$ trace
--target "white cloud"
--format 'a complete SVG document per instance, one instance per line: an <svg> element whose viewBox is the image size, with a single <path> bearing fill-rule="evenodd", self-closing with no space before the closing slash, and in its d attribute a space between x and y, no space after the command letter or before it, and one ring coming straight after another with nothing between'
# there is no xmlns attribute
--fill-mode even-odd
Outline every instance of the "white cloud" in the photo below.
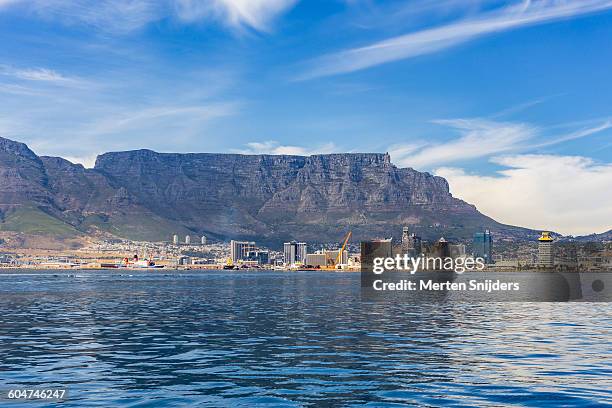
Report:
<svg viewBox="0 0 612 408"><path fill-rule="evenodd" d="M81 164L82 165L86 168L90 169L94 167L96 159L97 159L97 155L93 154L89 154L91 155L77 156L66 156L63 158L73 163Z"/></svg>
<svg viewBox="0 0 612 408"><path fill-rule="evenodd" d="M56 20L68 25L77 24L89 26L102 31L124 33L141 28L150 23L169 17L184 23L192 23L202 21L219 21L225 25L234 28L249 28L260 31L269 31L271 21L294 5L299 0L131 0L0 0L0 10L7 10L18 7L43 19Z"/></svg>
<svg viewBox="0 0 612 408"><path fill-rule="evenodd" d="M581 235L606 231L612 228L612 163L597 163L588 158L575 156L537 155L516 155L495 158L492 162L508 167L493 176L483 176L469 173L457 168L438 168L434 173L449 180L451 192L456 196L476 205L479 210L500 222L545 230L550 229L564 234Z"/></svg>
<svg viewBox="0 0 612 408"><path fill-rule="evenodd" d="M11 94L21 96L40 96L40 92L37 90L30 87L25 86L16 84L8 84L0 83L0 94Z"/></svg>
<svg viewBox="0 0 612 408"><path fill-rule="evenodd" d="M67 79L60 74L52 70L41 68L37 69L29 69L16 72L16 76L22 79L28 80L39 81L66 81Z"/></svg>
<svg viewBox="0 0 612 408"><path fill-rule="evenodd" d="M412 164L407 161L411 156L420 150L428 146L428 143L421 141L417 141L409 144L398 144L390 146L387 150L392 157L394 162L395 163L403 166L405 165L407 166Z"/></svg>
<svg viewBox="0 0 612 408"><path fill-rule="evenodd" d="M236 103L219 103L211 102L205 105L193 106L178 105L174 106L155 106L129 111L116 112L87 125L82 134L88 136L101 136L126 133L134 134L136 133L145 134L159 133L162 129L167 133L171 128L175 130L174 134L180 133L181 129L186 130L191 127L196 127L211 120L236 114Z"/></svg>
<svg viewBox="0 0 612 408"><path fill-rule="evenodd" d="M14 78L19 80L48 82L59 83L75 83L79 81L73 78L69 78L54 70L46 68L18 68L7 65L0 65L0 75Z"/></svg>
<svg viewBox="0 0 612 408"><path fill-rule="evenodd" d="M234 149L233 152L243 154L261 154L284 155L291 155L308 156L318 154L327 154L339 151L337 147L331 142L311 148L291 145L282 145L275 141L266 141L262 142L253 142L247 143L245 149Z"/></svg>
<svg viewBox="0 0 612 408"><path fill-rule="evenodd" d="M551 140L538 144L533 147L542 147L560 143L564 142L579 139L612 128L612 122L608 120L600 125L592 128L581 129L564 136Z"/></svg>
<svg viewBox="0 0 612 408"><path fill-rule="evenodd" d="M268 31L270 23L273 19L290 8L297 3L297 0L211 0L207 1L197 0L175 0L174 2L177 14L183 21L195 21L205 19L214 18L223 21L226 25L237 28L249 27L261 31Z"/></svg>
<svg viewBox="0 0 612 408"><path fill-rule="evenodd" d="M44 81L23 81L17 86L0 84L0 104L6 108L0 114L0 135L28 143L39 154L67 157L87 166L92 164L91 152L122 150L145 147L160 150L183 151L193 145L205 146L213 128L219 125L219 120L239 113L242 102L224 97L225 87L235 83L231 79L221 80L216 75L206 76L203 82L211 81L215 85L199 88L193 78L202 79L201 73L193 75L184 70L181 78L152 87L148 86L148 81L138 82L139 77L128 82L122 77L106 77L96 79L101 83L91 87L70 86L59 92ZM172 95L172 102L168 104L167 95Z"/></svg>
<svg viewBox="0 0 612 408"><path fill-rule="evenodd" d="M565 135L557 135L544 138L542 129L524 123L499 122L481 119L457 119L453 120L440 120L433 122L448 126L461 133L459 138L436 144L423 142L408 144L401 144L392 146L388 149L395 164L418 169L428 169L435 166L491 156L512 151L525 151L565 142L585 137L612 128L612 123L607 121L600 125L575 131ZM544 143L536 141L541 139L545 139Z"/></svg>
<svg viewBox="0 0 612 408"><path fill-rule="evenodd" d="M159 2L152 0L12 0L4 4L0 3L0 8L8 10L19 7L19 11L26 12L46 20L56 20L68 25L81 24L100 30L114 32L128 32L140 28L149 23L161 19L161 9Z"/></svg>
<svg viewBox="0 0 612 408"><path fill-rule="evenodd" d="M493 122L477 119L460 119L439 121L438 123L450 126L462 133L460 138L437 145L429 145L416 152L412 151L403 152L397 148L390 151L393 160L399 164L417 168L427 168L432 165L476 158L484 157L513 149L521 143L531 138L537 131L533 128L524 124Z"/></svg>
<svg viewBox="0 0 612 408"><path fill-rule="evenodd" d="M307 70L296 79L302 80L357 71L393 61L410 58L439 51L474 39L484 35L508 30L525 26L539 24L578 16L605 10L612 8L612 0L543 0L536 2L520 2L508 7L487 12L452 23L391 38L362 47L350 49L320 57L311 62Z"/></svg>

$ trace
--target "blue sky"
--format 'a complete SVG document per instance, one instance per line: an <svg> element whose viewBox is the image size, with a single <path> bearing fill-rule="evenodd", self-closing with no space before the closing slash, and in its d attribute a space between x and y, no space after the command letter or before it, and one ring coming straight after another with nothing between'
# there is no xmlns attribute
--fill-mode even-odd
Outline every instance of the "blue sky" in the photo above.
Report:
<svg viewBox="0 0 612 408"><path fill-rule="evenodd" d="M575 234L601 232L612 227L612 0L509 1L445 0L384 1L362 0L103 0L0 0L0 136L27 142L38 154L59 155L90 166L97 154L105 151L148 148L160 151L272 153L304 154L357 151L390 151L394 164L443 175L449 180L453 194L477 205L482 211L504 222Z"/></svg>

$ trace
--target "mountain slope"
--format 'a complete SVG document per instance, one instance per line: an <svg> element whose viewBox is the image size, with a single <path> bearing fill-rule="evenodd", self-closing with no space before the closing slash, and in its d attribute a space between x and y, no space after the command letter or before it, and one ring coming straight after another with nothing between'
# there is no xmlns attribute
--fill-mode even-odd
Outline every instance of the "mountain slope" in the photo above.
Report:
<svg viewBox="0 0 612 408"><path fill-rule="evenodd" d="M596 241L600 242L601 241L612 242L612 229L602 233L597 234L593 234L582 236L575 237L574 239L578 241L583 241L587 242L592 241Z"/></svg>
<svg viewBox="0 0 612 408"><path fill-rule="evenodd" d="M525 238L536 234L532 231L500 224L478 212L476 208L450 195L447 180L408 168L396 168L387 154L370 153L297 156L219 154L184 154L158 153L148 150L106 153L99 156L94 169L87 169L60 158L37 156L23 144L0 138L0 209L5 215L20 207L35 208L79 231L103 230L122 237L154 240L167 239L174 233L204 234L221 239L248 238L267 243L276 243L288 239L322 242L336 241L350 229L356 239L389 236L399 237L402 225L407 225L426 238L446 237L467 239L477 230L488 227L499 237Z"/></svg>

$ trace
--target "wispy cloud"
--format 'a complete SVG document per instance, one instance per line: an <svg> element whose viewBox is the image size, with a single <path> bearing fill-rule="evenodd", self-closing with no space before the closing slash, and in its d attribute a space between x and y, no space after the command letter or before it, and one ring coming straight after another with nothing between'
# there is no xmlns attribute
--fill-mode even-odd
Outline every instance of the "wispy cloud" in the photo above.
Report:
<svg viewBox="0 0 612 408"><path fill-rule="evenodd" d="M217 21L231 28L248 28L260 31L269 31L272 20L293 6L299 0L129 0L0 0L0 11L18 8L43 19L60 21L68 25L85 25L101 31L123 33L139 29L153 22L168 18L184 23L195 23L205 21Z"/></svg>
<svg viewBox="0 0 612 408"><path fill-rule="evenodd" d="M591 127L578 130L571 133L544 137L544 130L528 124L508 122L498 122L481 119L458 119L456 120L439 120L434 122L449 127L460 133L461 137L444 142L432 143L423 142L395 145L389 149L393 161L399 165L413 167L419 169L429 169L436 166L479 158L484 158L513 151L527 151L589 136L610 129L612 125L610 121ZM543 138L546 142L540 142Z"/></svg>
<svg viewBox="0 0 612 408"><path fill-rule="evenodd" d="M612 9L612 0L541 0L539 1L524 1L499 9L482 13L448 24L409 33L364 46L322 56L308 63L306 70L297 77L298 81L326 76L353 72L393 61L411 58L443 50L485 35L531 25L540 24L602 11Z"/></svg>
<svg viewBox="0 0 612 408"><path fill-rule="evenodd" d="M14 78L19 80L32 81L52 82L57 83L64 83L64 84L77 82L76 78L69 78L54 70L46 68L18 68L7 65L0 65L0 76L5 76Z"/></svg>
<svg viewBox="0 0 612 408"><path fill-rule="evenodd" d="M552 98L557 95L552 96L539 98L512 106L495 113L488 118L492 119L496 119L502 117L512 116L513 115L541 104Z"/></svg>
<svg viewBox="0 0 612 408"><path fill-rule="evenodd" d="M248 154L261 154L284 155L293 155L308 156L316 154L325 154L337 152L338 150L334 143L328 143L312 147L307 147L291 145L282 145L276 141L255 142L251 142L246 144L245 148L241 149L233 149L233 153Z"/></svg>
<svg viewBox="0 0 612 408"><path fill-rule="evenodd" d="M174 4L176 12L179 18L184 21L195 21L212 18L222 21L227 25L234 28L251 28L260 31L269 31L271 21L279 15L287 10L296 4L298 0L211 0L207 1L195 0L174 0Z"/></svg>
<svg viewBox="0 0 612 408"><path fill-rule="evenodd" d="M576 156L536 155L515 155L493 158L492 162L507 168L491 176L471 174L460 168L438 168L433 173L448 179L452 194L475 204L479 210L499 221L505 223L543 229L551 229L564 234L581 235L606 231L612 228L612 163L598 163L588 158Z"/></svg>
<svg viewBox="0 0 612 408"><path fill-rule="evenodd" d="M548 146L578 139L586 137L606 130L612 128L612 121L607 120L600 125L593 127L581 129L559 137L534 145L535 148Z"/></svg>
<svg viewBox="0 0 612 408"><path fill-rule="evenodd" d="M103 118L95 121L82 130L81 135L86 136L103 136L123 134L129 134L133 136L137 134L147 135L147 133L160 132L163 128L166 133L172 129L172 134L179 136L181 129L184 133L190 129L197 129L203 124L215 119L232 115L237 112L237 103L210 102L204 105L186 106L182 105L164 106L154 106L128 111L122 111L107 115Z"/></svg>
<svg viewBox="0 0 612 408"><path fill-rule="evenodd" d="M58 91L57 84L73 77L41 71L12 70L6 84L0 79L0 103L4 108L0 114L0 136L7 137L26 142L40 154L68 157L90 166L92 153L113 150L122 150L146 147L159 150L174 151L191 151L207 145L215 136L213 129L229 116L238 115L244 102L236 96L226 96L227 90L236 86L237 80L228 70L222 71L200 69L196 71L184 69L169 82L165 76L143 73L138 76L125 76L121 73L104 73L91 79L87 77L81 80L89 86L64 86Z"/></svg>
<svg viewBox="0 0 612 408"><path fill-rule="evenodd" d="M494 122L481 119L459 119L455 120L441 120L436 123L448 126L460 132L460 138L437 144L420 144L418 149L412 145L396 145L389 150L393 159L397 164L417 168L429 168L434 165L489 156L513 149L536 135L537 131L534 127L525 124L501 122ZM411 147L406 150L406 146Z"/></svg>
<svg viewBox="0 0 612 408"><path fill-rule="evenodd" d="M17 84L7 83L0 83L0 94L9 94L23 96L40 96L41 93L36 89L30 87Z"/></svg>
<svg viewBox="0 0 612 408"><path fill-rule="evenodd" d="M16 9L21 12L46 20L55 20L67 25L82 25L106 32L128 32L140 28L149 23L160 19L162 15L161 10L163 10L159 3L151 0L105 0L101 1L91 0L12 0L4 4L0 3L0 9L8 11Z"/></svg>

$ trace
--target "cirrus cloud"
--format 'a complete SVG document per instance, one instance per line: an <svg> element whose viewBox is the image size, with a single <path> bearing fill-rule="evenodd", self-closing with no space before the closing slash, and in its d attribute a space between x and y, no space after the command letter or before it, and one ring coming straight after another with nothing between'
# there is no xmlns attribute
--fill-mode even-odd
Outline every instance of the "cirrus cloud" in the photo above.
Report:
<svg viewBox="0 0 612 408"><path fill-rule="evenodd" d="M456 46L486 35L527 26L546 23L612 9L612 0L541 0L536 2L526 1L515 2L508 6L473 15L448 24L427 28L362 46L324 55L306 63L305 69L295 79L304 80L353 72L391 62L420 56L436 52Z"/></svg>
<svg viewBox="0 0 612 408"><path fill-rule="evenodd" d="M439 120L433 122L448 127L460 133L460 137L442 142L435 143L420 141L407 144L397 144L390 147L389 151L394 162L402 166L411 167L418 169L429 169L435 166L489 157L510 152L524 152L586 137L612 128L612 122L608 119L594 126L575 130L570 133L545 137L545 130L527 123L501 122L478 118L465 119Z"/></svg>
<svg viewBox="0 0 612 408"><path fill-rule="evenodd" d="M24 11L43 19L56 20L68 25L83 25L107 32L126 33L143 27L151 23L167 18L171 18L182 23L194 23L204 21L215 21L235 29L249 28L258 31L268 31L272 20L295 5L298 0L133 0L0 0L0 11L16 9Z"/></svg>
<svg viewBox="0 0 612 408"><path fill-rule="evenodd" d="M78 79L66 77L66 76L52 69L39 67L29 68L18 68L8 65L0 64L0 76L10 77L18 80L29 81L36 81L52 83L60 83L67 84L80 82Z"/></svg>

